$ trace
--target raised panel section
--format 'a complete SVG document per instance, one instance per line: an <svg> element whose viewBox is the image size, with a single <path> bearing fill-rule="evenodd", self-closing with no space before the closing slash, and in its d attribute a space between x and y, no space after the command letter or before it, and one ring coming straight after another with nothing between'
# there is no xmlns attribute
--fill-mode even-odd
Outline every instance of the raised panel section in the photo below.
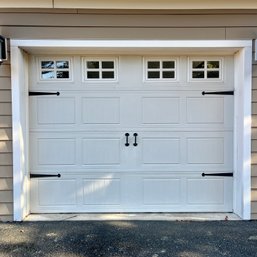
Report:
<svg viewBox="0 0 257 257"><path fill-rule="evenodd" d="M143 163L146 164L176 164L180 162L180 139L178 138L144 138L142 142L143 144L142 153L143 159Z"/></svg>
<svg viewBox="0 0 257 257"><path fill-rule="evenodd" d="M43 138L45 139L40 139L37 141L38 147L38 164L41 165L74 165L75 163L76 151L76 144L75 139L69 139L65 138L61 139Z"/></svg>
<svg viewBox="0 0 257 257"><path fill-rule="evenodd" d="M83 157L82 157L84 166L85 165L114 165L120 164L120 139L112 138L87 138L83 140L82 153Z"/></svg>
<svg viewBox="0 0 257 257"><path fill-rule="evenodd" d="M224 180L222 179L209 179L206 178L202 179L188 179L187 182L187 196L188 204L219 204L224 204Z"/></svg>
<svg viewBox="0 0 257 257"><path fill-rule="evenodd" d="M202 124L215 123L223 123L224 121L224 99L222 98L199 98L193 97L195 98L187 98L187 122L190 123L198 123Z"/></svg>
<svg viewBox="0 0 257 257"><path fill-rule="evenodd" d="M179 204L181 200L181 180L179 179L164 178L162 179L144 179L143 184L143 194L144 204L149 205L162 205L175 204Z"/></svg>
<svg viewBox="0 0 257 257"><path fill-rule="evenodd" d="M46 124L74 124L75 122L75 99L73 98L59 98L55 97L53 98L41 98L37 100L37 123L41 125Z"/></svg>
<svg viewBox="0 0 257 257"><path fill-rule="evenodd" d="M89 98L83 98L82 101L82 117L83 123L88 124L119 124L120 122L120 99L117 97L93 97Z"/></svg>
<svg viewBox="0 0 257 257"><path fill-rule="evenodd" d="M145 124L174 124L179 123L180 117L180 107L179 109L180 99L177 97L146 97L142 99L142 122Z"/></svg>
<svg viewBox="0 0 257 257"><path fill-rule="evenodd" d="M50 180L40 180L38 183L38 193L39 205L42 206L51 206L70 205L75 205L77 201L76 198L76 180L70 179L60 180L56 180L52 179Z"/></svg>
<svg viewBox="0 0 257 257"><path fill-rule="evenodd" d="M187 156L188 160L187 160L189 164L223 164L224 162L224 139L222 138L215 138L209 137L211 138L188 138L187 141Z"/></svg>
<svg viewBox="0 0 257 257"><path fill-rule="evenodd" d="M83 184L83 203L86 205L90 204L91 205L116 205L120 204L121 193L120 186L120 179L104 178L100 178L98 179L84 179Z"/></svg>

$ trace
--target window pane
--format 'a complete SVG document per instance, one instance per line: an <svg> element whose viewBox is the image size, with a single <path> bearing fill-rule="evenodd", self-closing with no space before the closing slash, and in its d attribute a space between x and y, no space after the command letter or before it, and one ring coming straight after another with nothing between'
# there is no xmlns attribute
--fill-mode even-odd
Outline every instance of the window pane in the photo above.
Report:
<svg viewBox="0 0 257 257"><path fill-rule="evenodd" d="M204 78L204 71L193 71L193 78L197 78L195 79L200 78Z"/></svg>
<svg viewBox="0 0 257 257"><path fill-rule="evenodd" d="M97 72L93 71L90 71L92 72L87 72L87 78L90 79L99 79L100 78L99 73L100 72L95 71Z"/></svg>
<svg viewBox="0 0 257 257"><path fill-rule="evenodd" d="M204 61L193 61L192 63L192 67L195 69L203 69L205 66Z"/></svg>
<svg viewBox="0 0 257 257"><path fill-rule="evenodd" d="M157 72L148 72L148 79L156 79L160 78L160 72L156 71Z"/></svg>
<svg viewBox="0 0 257 257"><path fill-rule="evenodd" d="M54 67L54 62L52 61L41 61L41 68L44 69L53 69Z"/></svg>
<svg viewBox="0 0 257 257"><path fill-rule="evenodd" d="M160 62L158 61L149 61L148 64L148 69L156 69L160 68Z"/></svg>
<svg viewBox="0 0 257 257"><path fill-rule="evenodd" d="M168 69L174 69L175 67L175 62L173 61L163 61L162 64L163 68Z"/></svg>
<svg viewBox="0 0 257 257"><path fill-rule="evenodd" d="M114 67L114 62L112 61L103 61L102 64L102 68L105 69L113 69Z"/></svg>
<svg viewBox="0 0 257 257"><path fill-rule="evenodd" d="M207 78L219 78L219 71L208 71L207 74Z"/></svg>
<svg viewBox="0 0 257 257"><path fill-rule="evenodd" d="M87 64L87 68L90 69L99 69L99 62L97 61L88 61Z"/></svg>
<svg viewBox="0 0 257 257"><path fill-rule="evenodd" d="M57 78L60 79L65 79L69 78L69 71L57 71Z"/></svg>
<svg viewBox="0 0 257 257"><path fill-rule="evenodd" d="M219 63L221 62L217 61L208 61L207 64L207 68L209 69L213 69L217 68L218 70L219 66Z"/></svg>
<svg viewBox="0 0 257 257"><path fill-rule="evenodd" d="M114 72L112 71L108 72L110 71L106 72L108 71L104 72L102 72L102 78L105 79L114 79Z"/></svg>
<svg viewBox="0 0 257 257"><path fill-rule="evenodd" d="M166 79L171 78L175 78L175 72L173 71L165 71L164 70L163 75L164 80L166 77Z"/></svg>
<svg viewBox="0 0 257 257"><path fill-rule="evenodd" d="M67 61L56 61L56 67L60 69L68 69L69 67L69 62Z"/></svg>
<svg viewBox="0 0 257 257"><path fill-rule="evenodd" d="M46 80L50 79L54 79L55 78L54 73L54 71L42 71L41 76L42 79Z"/></svg>

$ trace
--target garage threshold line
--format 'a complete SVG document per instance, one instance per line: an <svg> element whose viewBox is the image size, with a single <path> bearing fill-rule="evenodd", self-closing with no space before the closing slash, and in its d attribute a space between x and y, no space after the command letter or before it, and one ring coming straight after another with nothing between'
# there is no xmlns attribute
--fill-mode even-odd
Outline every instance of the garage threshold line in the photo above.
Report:
<svg viewBox="0 0 257 257"><path fill-rule="evenodd" d="M137 220L146 221L220 221L224 220L228 221L242 220L236 214L232 213L86 213L88 214L82 213L69 213L67 214L31 214L27 216L24 220L25 222L38 221L118 221L122 220L127 221L133 221Z"/></svg>

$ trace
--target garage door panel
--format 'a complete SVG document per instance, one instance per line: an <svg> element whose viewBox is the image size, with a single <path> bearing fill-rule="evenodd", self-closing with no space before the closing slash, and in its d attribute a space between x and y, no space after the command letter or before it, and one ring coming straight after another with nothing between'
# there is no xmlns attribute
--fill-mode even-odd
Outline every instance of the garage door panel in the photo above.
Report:
<svg viewBox="0 0 257 257"><path fill-rule="evenodd" d="M117 97L93 97L89 98L82 98L82 120L84 124L119 124L120 122L120 99Z"/></svg>
<svg viewBox="0 0 257 257"><path fill-rule="evenodd" d="M76 180L74 179L63 179L59 180L53 179L43 179L39 181L38 182L38 201L40 206L57 206L72 205L76 205L77 203L77 197L76 192L77 194L76 185ZM51 196L50 198L49 196L49 192Z"/></svg>
<svg viewBox="0 0 257 257"><path fill-rule="evenodd" d="M182 191L181 179L172 178L161 178L163 179L154 178L156 179L150 178L143 180L143 203L146 205L170 205L177 204L181 203L182 197L181 189Z"/></svg>
<svg viewBox="0 0 257 257"><path fill-rule="evenodd" d="M106 138L102 137L104 138L86 138L82 139L82 155L83 165L119 165L120 163L120 156L121 150L120 139L118 138Z"/></svg>
<svg viewBox="0 0 257 257"><path fill-rule="evenodd" d="M142 98L142 123L145 124L176 124L180 122L180 98L178 97L146 97Z"/></svg>
<svg viewBox="0 0 257 257"><path fill-rule="evenodd" d="M224 180L223 178L219 179L207 178L203 178L205 179L188 179L187 182L187 198L188 204L193 204L210 205L214 204L223 205L224 203L224 194L225 190L224 187Z"/></svg>
<svg viewBox="0 0 257 257"><path fill-rule="evenodd" d="M40 165L75 165L76 163L76 139L74 138L42 138L37 140L37 160L38 160L37 164Z"/></svg>
<svg viewBox="0 0 257 257"><path fill-rule="evenodd" d="M86 205L119 205L121 202L121 194L120 183L120 179L102 178L98 178L96 179L84 179L83 182L83 204Z"/></svg>
<svg viewBox="0 0 257 257"><path fill-rule="evenodd" d="M142 159L143 157L142 163L145 164L176 164L180 163L180 138L156 138L152 137L154 138L143 138L142 141Z"/></svg>
<svg viewBox="0 0 257 257"><path fill-rule="evenodd" d="M203 97L199 98L193 97L188 97L186 101L187 111L186 115L187 119L187 123L194 123L207 124L224 123L224 98L213 98L207 97L203 98Z"/></svg>
<svg viewBox="0 0 257 257"><path fill-rule="evenodd" d="M69 124L75 124L76 120L75 109L75 99L73 98L39 98L41 99L37 99L37 124L50 124L54 125Z"/></svg>
<svg viewBox="0 0 257 257"><path fill-rule="evenodd" d="M187 138L187 154L188 158L187 160L189 164L224 164L224 138L215 138L211 137L207 138L208 137L204 138Z"/></svg>

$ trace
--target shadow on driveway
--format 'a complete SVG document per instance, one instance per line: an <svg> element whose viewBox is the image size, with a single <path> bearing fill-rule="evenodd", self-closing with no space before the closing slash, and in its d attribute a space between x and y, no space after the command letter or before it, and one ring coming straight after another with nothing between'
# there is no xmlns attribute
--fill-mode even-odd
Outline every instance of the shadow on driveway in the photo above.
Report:
<svg viewBox="0 0 257 257"><path fill-rule="evenodd" d="M172 257L219 257L223 256L244 257L253 257L257 256L257 222L253 221L222 221L200 222L176 221L98 221L94 222L90 221L58 221L56 222L35 222L13 223L0 223L0 257L18 256L31 257L44 256L77 257L81 256L90 257Z"/></svg>

